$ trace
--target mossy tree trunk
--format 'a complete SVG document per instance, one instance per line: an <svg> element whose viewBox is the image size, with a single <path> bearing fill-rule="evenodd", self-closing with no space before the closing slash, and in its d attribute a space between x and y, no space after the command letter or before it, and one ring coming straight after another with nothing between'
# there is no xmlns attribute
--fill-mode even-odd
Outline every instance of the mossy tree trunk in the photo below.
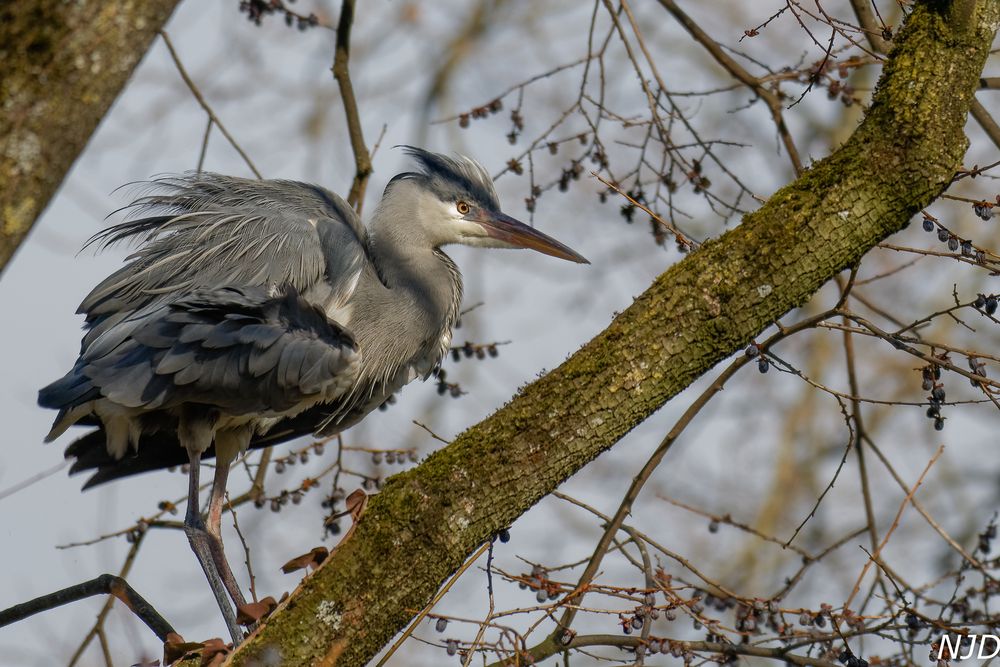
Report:
<svg viewBox="0 0 1000 667"><path fill-rule="evenodd" d="M866 118L846 144L777 193L735 228L668 270L605 330L554 371L524 388L509 404L410 471L392 477L370 503L355 532L232 657L231 664L246 665L273 650L289 665L365 665L432 597L440 585L477 548L649 416L706 371L744 345L783 314L800 305L836 274L858 262L866 251L901 228L949 184L968 146L963 129L1000 14L1000 0L918 1L896 40Z"/></svg>
<svg viewBox="0 0 1000 667"><path fill-rule="evenodd" d="M160 28L170 16L178 0L132 0L125 2L67 2L63 0L19 0L0 4L0 126L0 272L6 266L123 87Z"/></svg>

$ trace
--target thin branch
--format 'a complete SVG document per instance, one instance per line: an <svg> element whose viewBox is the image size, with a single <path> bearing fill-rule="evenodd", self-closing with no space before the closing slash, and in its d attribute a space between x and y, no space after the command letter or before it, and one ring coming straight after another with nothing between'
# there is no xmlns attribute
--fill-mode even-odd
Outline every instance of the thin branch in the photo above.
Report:
<svg viewBox="0 0 1000 667"><path fill-rule="evenodd" d="M355 174L347 201L360 213L363 203L365 191L369 177L373 171L369 152L365 145L359 111L349 71L350 39L354 16L355 0L344 0L337 29L335 55L332 71L339 87L344 107L350 140L355 159Z"/></svg>
<svg viewBox="0 0 1000 667"><path fill-rule="evenodd" d="M871 0L850 0L850 3L861 27L873 51L882 54L888 53L890 46L888 42L883 36L884 26L880 26L871 5Z"/></svg>
<svg viewBox="0 0 1000 667"><path fill-rule="evenodd" d="M33 475L0 491L0 500L7 498L60 471L70 464L70 460L65 460L48 469Z"/></svg>
<svg viewBox="0 0 1000 667"><path fill-rule="evenodd" d="M727 656L741 655L776 659L791 665L798 665L814 667L839 667L838 663L808 656L791 653L782 648L767 648L748 645L726 644L718 642L664 640L663 642L682 650L711 652ZM622 635L580 635L570 641L564 648L580 648L590 646L635 647L645 644L641 638Z"/></svg>
<svg viewBox="0 0 1000 667"><path fill-rule="evenodd" d="M899 524L903 512L910 503L914 495L922 484L928 472L945 450L942 444L928 462L917 481L909 491L900 505L893 522L880 543L860 573L852 591L842 607L846 609L859 591L864 577L874 560L878 558Z"/></svg>
<svg viewBox="0 0 1000 667"><path fill-rule="evenodd" d="M995 146L1000 147L1000 126L992 116L978 100L973 100L970 110L972 116L976 120Z"/></svg>
<svg viewBox="0 0 1000 667"><path fill-rule="evenodd" d="M409 626L375 666L382 667L403 643L413 632L419 624L454 584L468 569L478 559L491 547L493 541L487 541L478 550L467 559L465 563L449 580L413 620Z"/></svg>
<svg viewBox="0 0 1000 667"><path fill-rule="evenodd" d="M110 595L119 600L142 621L162 641L166 641L169 634L176 634L171 625L140 595L121 577L109 574L102 574L94 579L68 587L0 611L0 627L4 627L42 612L96 595Z"/></svg>
<svg viewBox="0 0 1000 667"><path fill-rule="evenodd" d="M722 49L716 41L712 38L672 0L659 0L660 5L669 12L695 40L705 48L710 54L729 74L748 87L766 103L796 174L802 174L803 165L789 130L783 119L783 105L778 95L762 85L760 81L741 66Z"/></svg>
<svg viewBox="0 0 1000 667"><path fill-rule="evenodd" d="M113 606L114 597L109 597L102 608L90 630L81 642L68 663L68 667L75 667L92 640L96 637L100 640L104 633L103 628L105 620ZM140 532L131 546L118 575L123 579L128 577L147 532Z"/></svg>
<svg viewBox="0 0 1000 667"><path fill-rule="evenodd" d="M207 102L201 92L184 67L167 32L161 29L159 32L181 77L198 103L209 117L210 121L216 125L230 144L239 154L253 174L259 179L263 178L261 174L247 154L232 136ZM207 142L208 130L206 129L204 140Z"/></svg>

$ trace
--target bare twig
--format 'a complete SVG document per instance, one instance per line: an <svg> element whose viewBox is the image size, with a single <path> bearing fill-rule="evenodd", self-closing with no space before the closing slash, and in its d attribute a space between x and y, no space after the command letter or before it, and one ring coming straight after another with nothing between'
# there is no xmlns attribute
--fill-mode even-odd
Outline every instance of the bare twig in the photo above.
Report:
<svg viewBox="0 0 1000 667"><path fill-rule="evenodd" d="M942 444L928 462L917 481L909 491L900 505L892 524L875 551L865 565L843 607L847 609L860 589L861 584L873 561L880 557L881 552L898 526L903 512L910 503L914 495L922 484L928 472L944 451L944 447Z"/></svg>
<svg viewBox="0 0 1000 667"><path fill-rule="evenodd" d="M217 116L185 69L166 31L160 30L159 32L181 77L198 103L209 117L210 121L216 125L230 144L237 152L251 171L259 180L263 177L250 158L229 132ZM208 130L206 130L205 140L207 143Z"/></svg>
<svg viewBox="0 0 1000 667"><path fill-rule="evenodd" d="M350 140L355 160L355 174L347 201L360 213L362 207L366 186L372 170L371 158L364 141L363 132L359 111L349 71L350 38L355 8L355 0L344 0L337 28L335 55L332 71L339 88L344 107Z"/></svg>

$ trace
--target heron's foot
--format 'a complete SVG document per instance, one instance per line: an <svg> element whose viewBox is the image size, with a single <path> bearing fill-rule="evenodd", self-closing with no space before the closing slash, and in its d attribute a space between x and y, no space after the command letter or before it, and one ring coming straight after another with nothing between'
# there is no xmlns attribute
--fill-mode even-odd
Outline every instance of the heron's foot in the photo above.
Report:
<svg viewBox="0 0 1000 667"><path fill-rule="evenodd" d="M184 529L193 550L204 572L222 614L228 630L235 645L241 643L244 638L243 632L236 621L236 614L229 600L230 594L217 567L213 553L212 536L200 525L186 525Z"/></svg>

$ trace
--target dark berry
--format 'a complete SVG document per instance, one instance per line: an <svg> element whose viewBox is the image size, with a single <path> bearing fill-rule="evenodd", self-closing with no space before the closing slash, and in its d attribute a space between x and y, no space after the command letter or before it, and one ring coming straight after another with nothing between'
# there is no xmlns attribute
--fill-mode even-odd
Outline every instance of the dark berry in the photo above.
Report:
<svg viewBox="0 0 1000 667"><path fill-rule="evenodd" d="M934 229L934 224L932 220L928 218L923 219L922 227L925 232L932 232Z"/></svg>
<svg viewBox="0 0 1000 667"><path fill-rule="evenodd" d="M763 356L758 362L758 369L760 373L767 373L770 365L768 359Z"/></svg>
<svg viewBox="0 0 1000 667"><path fill-rule="evenodd" d="M990 296L985 300L984 310L986 314L992 316L997 312L998 304L998 300L996 296Z"/></svg>

